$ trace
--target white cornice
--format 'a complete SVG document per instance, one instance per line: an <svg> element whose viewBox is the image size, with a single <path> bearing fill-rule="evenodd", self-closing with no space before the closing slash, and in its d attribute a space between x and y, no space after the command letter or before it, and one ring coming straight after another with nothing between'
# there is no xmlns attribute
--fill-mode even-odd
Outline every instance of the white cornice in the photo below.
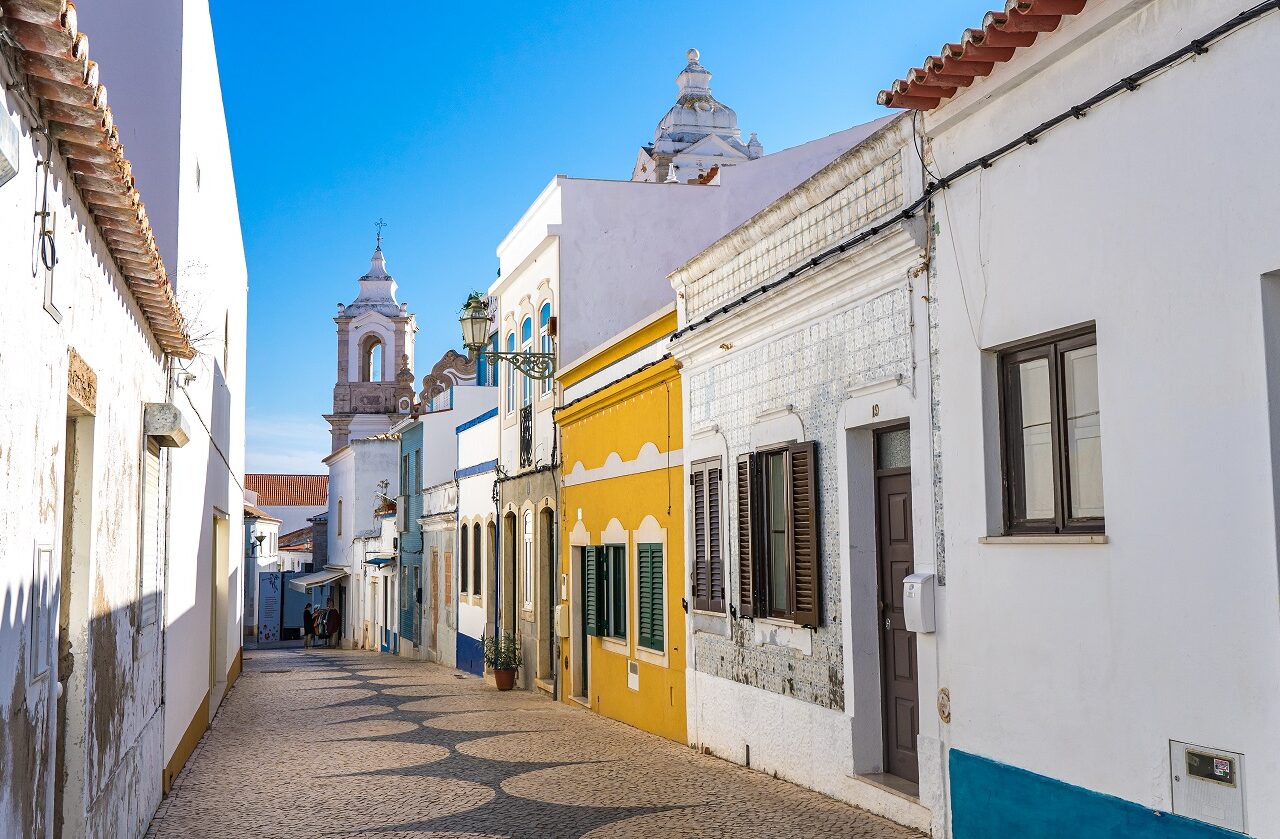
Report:
<svg viewBox="0 0 1280 839"><path fill-rule="evenodd" d="M735 309L671 342L671 353L687 367L684 375L691 375L702 365L720 360L730 353L747 349L762 341L807 328L811 321L843 310L888 289L908 282L908 273L925 260L925 250L902 224L898 224L875 239ZM732 343L730 351L721 349L721 343Z"/></svg>
<svg viewBox="0 0 1280 839"><path fill-rule="evenodd" d="M736 256L794 220L806 211L820 204L867 173L870 169L901 151L910 141L908 114L902 114L860 143L842 154L829 164L698 254L668 276L673 288L679 290L693 284Z"/></svg>

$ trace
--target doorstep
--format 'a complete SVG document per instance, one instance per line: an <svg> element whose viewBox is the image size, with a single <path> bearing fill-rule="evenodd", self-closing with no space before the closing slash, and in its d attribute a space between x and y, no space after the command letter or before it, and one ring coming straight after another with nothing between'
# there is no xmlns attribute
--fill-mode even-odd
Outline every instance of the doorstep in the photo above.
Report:
<svg viewBox="0 0 1280 839"><path fill-rule="evenodd" d="M851 774L846 777L856 783L850 791L849 802L905 826L930 834L932 827L932 812L920 802L918 784L888 774L874 773L870 774Z"/></svg>
<svg viewBox="0 0 1280 839"><path fill-rule="evenodd" d="M543 680L535 677L534 682L535 687L549 697L554 697L555 690L555 686L553 682Z"/></svg>
<svg viewBox="0 0 1280 839"><path fill-rule="evenodd" d="M570 696L569 699L578 704L587 710L591 709L590 703L585 696Z"/></svg>

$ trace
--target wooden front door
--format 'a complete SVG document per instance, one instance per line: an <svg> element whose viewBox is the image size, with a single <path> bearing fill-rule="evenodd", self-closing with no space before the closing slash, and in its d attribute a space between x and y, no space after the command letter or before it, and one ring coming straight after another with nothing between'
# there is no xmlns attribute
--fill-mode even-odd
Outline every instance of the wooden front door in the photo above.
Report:
<svg viewBox="0 0 1280 839"><path fill-rule="evenodd" d="M913 550L911 516L910 471L906 468L880 468L876 474L882 693L882 710L884 725L885 771L913 782L918 781L918 761L916 741L919 729L917 662L915 633L906 630L903 603L903 579L913 572Z"/></svg>

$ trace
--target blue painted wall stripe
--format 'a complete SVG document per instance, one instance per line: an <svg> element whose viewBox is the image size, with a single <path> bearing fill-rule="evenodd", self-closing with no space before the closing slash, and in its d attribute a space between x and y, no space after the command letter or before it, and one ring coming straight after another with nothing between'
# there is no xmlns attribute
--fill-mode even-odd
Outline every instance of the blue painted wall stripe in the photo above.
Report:
<svg viewBox="0 0 1280 839"><path fill-rule="evenodd" d="M951 810L954 839L1060 839L1068 836L1074 839L1110 839L1114 837L1134 839L1239 839L1241 834L1163 811L1156 811L1127 800L1097 792L953 748L949 752Z"/></svg>
<svg viewBox="0 0 1280 839"><path fill-rule="evenodd" d="M496 407L456 427L456 434L464 431L498 415L498 410Z"/></svg>
<svg viewBox="0 0 1280 839"><path fill-rule="evenodd" d="M496 470L497 462L497 458L489 461L460 469L455 471L455 479L460 479L490 471Z"/></svg>
<svg viewBox="0 0 1280 839"><path fill-rule="evenodd" d="M457 636L457 646L456 651L457 669L476 675L483 676L483 647L481 641L459 632Z"/></svg>

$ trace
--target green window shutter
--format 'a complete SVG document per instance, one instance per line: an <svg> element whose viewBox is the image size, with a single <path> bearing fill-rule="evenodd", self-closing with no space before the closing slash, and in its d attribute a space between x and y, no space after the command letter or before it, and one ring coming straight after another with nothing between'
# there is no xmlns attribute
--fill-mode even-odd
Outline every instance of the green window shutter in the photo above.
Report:
<svg viewBox="0 0 1280 839"><path fill-rule="evenodd" d="M608 630L612 637L623 639L627 637L628 624L627 601L627 574L626 551L623 545L606 546L610 563L609 572L609 593L611 609Z"/></svg>
<svg viewBox="0 0 1280 839"><path fill-rule="evenodd" d="M599 562L599 549L594 546L586 546L582 548L583 564L583 605L585 629L587 636L601 636L601 608Z"/></svg>
<svg viewBox="0 0 1280 839"><path fill-rule="evenodd" d="M639 645L660 652L664 651L664 615L663 556L662 545L658 543L637 544L639 619Z"/></svg>

